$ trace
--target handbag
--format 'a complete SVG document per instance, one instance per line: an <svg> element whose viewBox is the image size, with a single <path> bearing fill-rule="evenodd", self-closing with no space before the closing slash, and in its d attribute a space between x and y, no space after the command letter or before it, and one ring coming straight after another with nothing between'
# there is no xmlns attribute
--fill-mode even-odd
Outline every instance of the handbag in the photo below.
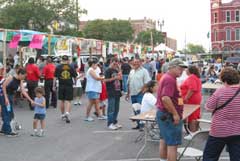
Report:
<svg viewBox="0 0 240 161"><path fill-rule="evenodd" d="M223 104L222 105L218 107L213 110L212 115L213 116L216 111L222 109L223 108L228 104L237 96L240 91L240 87L233 96L234 97L232 97Z"/></svg>

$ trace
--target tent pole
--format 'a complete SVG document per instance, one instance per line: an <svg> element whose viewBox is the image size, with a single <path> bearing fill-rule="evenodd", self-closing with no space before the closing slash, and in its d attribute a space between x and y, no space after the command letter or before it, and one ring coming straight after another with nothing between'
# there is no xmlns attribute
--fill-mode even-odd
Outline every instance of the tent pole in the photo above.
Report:
<svg viewBox="0 0 240 161"><path fill-rule="evenodd" d="M52 55L51 54L51 34L48 34L48 56Z"/></svg>

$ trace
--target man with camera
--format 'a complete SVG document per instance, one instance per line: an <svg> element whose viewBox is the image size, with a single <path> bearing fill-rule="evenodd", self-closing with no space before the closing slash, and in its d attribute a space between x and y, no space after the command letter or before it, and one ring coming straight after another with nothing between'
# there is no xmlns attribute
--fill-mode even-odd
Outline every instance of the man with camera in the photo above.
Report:
<svg viewBox="0 0 240 161"><path fill-rule="evenodd" d="M158 109L157 114L157 122L159 126L160 132L160 144L159 148L160 152L160 161L176 161L177 157L177 146L181 144L181 139L183 122L182 121L183 105L183 101L178 90L176 78L181 76L183 71L187 66L179 59L173 59L168 65L168 72L164 75L159 84L159 88L157 94L157 102L156 104Z"/></svg>

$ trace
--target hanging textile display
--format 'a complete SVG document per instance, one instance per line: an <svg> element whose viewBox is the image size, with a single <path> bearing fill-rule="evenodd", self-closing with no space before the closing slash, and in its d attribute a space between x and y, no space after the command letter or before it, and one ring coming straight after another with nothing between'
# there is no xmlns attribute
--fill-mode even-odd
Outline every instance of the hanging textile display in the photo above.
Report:
<svg viewBox="0 0 240 161"><path fill-rule="evenodd" d="M15 34L9 44L9 48L17 48L19 42L21 38L21 34L17 34L16 36Z"/></svg>
<svg viewBox="0 0 240 161"><path fill-rule="evenodd" d="M29 48L42 49L43 45L44 35L43 35L36 34L35 36L34 34L31 42L30 41Z"/></svg>

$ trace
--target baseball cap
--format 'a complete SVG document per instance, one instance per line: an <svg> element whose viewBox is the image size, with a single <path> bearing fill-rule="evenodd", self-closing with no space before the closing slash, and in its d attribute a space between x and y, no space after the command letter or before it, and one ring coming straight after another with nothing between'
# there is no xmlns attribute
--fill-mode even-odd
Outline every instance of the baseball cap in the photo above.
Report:
<svg viewBox="0 0 240 161"><path fill-rule="evenodd" d="M67 55L63 55L62 58L62 60L66 60L65 61L69 60L69 59Z"/></svg>
<svg viewBox="0 0 240 161"><path fill-rule="evenodd" d="M183 68L187 68L187 65L185 64L184 63L181 59L177 58L175 58L171 60L168 64L168 68L174 67L178 66Z"/></svg>

